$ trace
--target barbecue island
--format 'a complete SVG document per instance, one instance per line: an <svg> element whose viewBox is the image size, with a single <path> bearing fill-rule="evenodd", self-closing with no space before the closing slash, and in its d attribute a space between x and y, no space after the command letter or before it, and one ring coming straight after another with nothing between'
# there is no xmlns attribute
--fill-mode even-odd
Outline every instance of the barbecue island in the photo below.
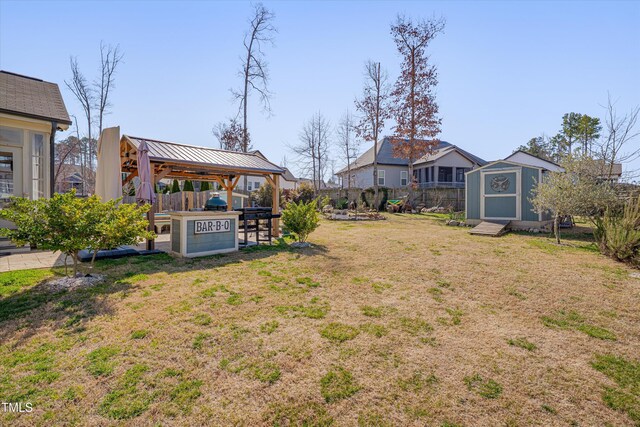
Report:
<svg viewBox="0 0 640 427"><path fill-rule="evenodd" d="M170 213L171 221L171 252L177 255L185 257L195 257L237 251L239 246L238 236L240 211L177 211Z"/></svg>
<svg viewBox="0 0 640 427"><path fill-rule="evenodd" d="M271 244L272 232L272 220L280 217L280 214L273 214L270 208L244 208L237 210L229 211L226 202L220 198L220 194L215 191L206 203L203 210L191 211L175 211L170 213L171 231L171 252L181 257L198 257L236 251L240 248L267 241ZM248 233L255 233L255 243L249 242ZM238 234L241 229L245 238L239 243ZM261 238L261 233L266 236Z"/></svg>

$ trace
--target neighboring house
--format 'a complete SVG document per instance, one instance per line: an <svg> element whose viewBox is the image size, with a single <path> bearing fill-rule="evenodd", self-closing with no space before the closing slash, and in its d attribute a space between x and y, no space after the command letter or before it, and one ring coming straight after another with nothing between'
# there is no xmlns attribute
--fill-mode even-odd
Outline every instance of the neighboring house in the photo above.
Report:
<svg viewBox="0 0 640 427"><path fill-rule="evenodd" d="M431 152L414 162L414 177L420 188L464 188L465 173L486 163L484 160L448 142L442 141ZM378 185L390 188L403 188L410 184L407 159L394 157L390 138L385 137L378 147ZM368 188L373 186L373 170L374 152L372 147L355 160L351 166L351 175L350 180L346 168L336 172L342 182L345 189L349 180L351 187L360 188Z"/></svg>
<svg viewBox="0 0 640 427"><path fill-rule="evenodd" d="M279 187L284 190L298 189L298 181L288 168L282 167L284 174L280 177ZM259 176L247 176L246 183L247 181L246 191L250 192L258 190L263 185L266 183L266 178ZM245 178L243 175L240 179L236 188L239 190L245 190ZM268 161L268 159L258 150L254 150L250 153L255 154Z"/></svg>
<svg viewBox="0 0 640 427"><path fill-rule="evenodd" d="M279 184L280 188L284 190L290 190L297 189L299 185L298 180L291 172L287 167L283 167L285 173L281 176ZM250 192L258 190L260 187L266 183L266 179L263 177L251 176L247 176L247 186L246 191ZM236 188L244 191L244 177L241 177ZM263 155L262 157L266 159ZM256 153L260 154L259 152Z"/></svg>
<svg viewBox="0 0 640 427"><path fill-rule="evenodd" d="M88 195L87 188L88 190L88 183L83 180L83 169L80 165L64 163L56 166L56 172L55 192L62 193L75 189L77 195L85 196ZM85 173L90 179L95 179L95 173L87 168L86 168Z"/></svg>
<svg viewBox="0 0 640 427"><path fill-rule="evenodd" d="M491 162L466 174L466 222L471 225L477 225L484 220L491 221L509 221L512 229L540 228L553 221L549 212L542 213L536 212L531 201L536 184L542 181L548 172L563 172L563 168L557 164L519 150L505 159Z"/></svg>

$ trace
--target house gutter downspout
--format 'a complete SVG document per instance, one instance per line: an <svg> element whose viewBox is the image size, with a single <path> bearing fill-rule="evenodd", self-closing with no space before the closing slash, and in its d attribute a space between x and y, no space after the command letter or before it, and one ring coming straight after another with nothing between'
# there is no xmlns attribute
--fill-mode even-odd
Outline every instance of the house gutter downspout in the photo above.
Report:
<svg viewBox="0 0 640 427"><path fill-rule="evenodd" d="M53 196L55 189L54 175L55 165L55 137L57 129L57 122L51 121L50 146L50 156L49 160L50 160L49 164L50 172L50 192L49 197Z"/></svg>

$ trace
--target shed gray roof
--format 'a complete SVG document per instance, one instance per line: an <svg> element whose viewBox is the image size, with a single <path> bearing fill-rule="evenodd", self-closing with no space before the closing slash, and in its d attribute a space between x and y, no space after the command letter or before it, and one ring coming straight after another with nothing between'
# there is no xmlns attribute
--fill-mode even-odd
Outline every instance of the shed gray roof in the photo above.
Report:
<svg viewBox="0 0 640 427"><path fill-rule="evenodd" d="M4 71L0 71L0 112L49 121L53 120L61 124L71 125L71 122L58 86L57 84L48 82L38 79L20 75Z"/></svg>
<svg viewBox="0 0 640 427"><path fill-rule="evenodd" d="M209 168L213 167L230 168L240 171L252 171L281 174L284 172L283 169L270 162L260 155L253 153L246 153L222 150L218 149L180 144L172 142L161 141L133 136L123 135L136 149L143 140L146 141L149 151L149 157L151 161L182 163L204 166Z"/></svg>

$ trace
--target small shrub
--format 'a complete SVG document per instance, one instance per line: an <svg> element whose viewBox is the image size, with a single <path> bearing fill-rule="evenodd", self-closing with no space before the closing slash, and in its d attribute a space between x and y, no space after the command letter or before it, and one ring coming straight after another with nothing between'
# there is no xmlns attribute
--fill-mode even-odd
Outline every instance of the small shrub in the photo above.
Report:
<svg viewBox="0 0 640 427"><path fill-rule="evenodd" d="M612 257L617 260L632 263L636 265L640 265L640 197L629 199L621 213L617 212L613 209L607 209L602 218L596 218L595 223L596 227L594 235L602 253Z"/></svg>
<svg viewBox="0 0 640 427"><path fill-rule="evenodd" d="M340 323L334 322L329 324L324 328L320 332L321 336L328 339L333 341L342 342L353 339L358 335L360 331L356 328L352 326Z"/></svg>
<svg viewBox="0 0 640 427"><path fill-rule="evenodd" d="M316 205L313 201L305 203L301 201L300 203L290 202L282 212L282 219L284 226L297 236L298 241L303 242L307 240L309 234L317 228L320 220L319 215L316 209Z"/></svg>
<svg viewBox="0 0 640 427"><path fill-rule="evenodd" d="M322 377L320 382L321 388L321 394L327 403L329 403L346 398L350 397L359 391L362 388L356 384L351 373L341 367L331 370Z"/></svg>

